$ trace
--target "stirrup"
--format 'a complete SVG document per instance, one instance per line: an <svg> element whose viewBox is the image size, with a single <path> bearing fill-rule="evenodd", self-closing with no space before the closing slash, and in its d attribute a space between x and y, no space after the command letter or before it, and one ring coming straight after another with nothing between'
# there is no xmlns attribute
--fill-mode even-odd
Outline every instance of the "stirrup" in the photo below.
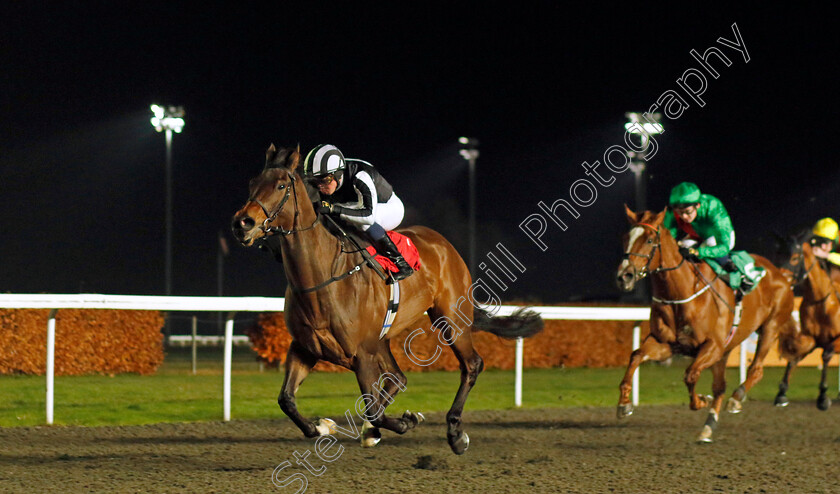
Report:
<svg viewBox="0 0 840 494"><path fill-rule="evenodd" d="M386 284L392 284L395 282L400 281L410 276L414 273L414 269L409 266L407 271L399 267L398 264L399 271L395 273L393 272L389 272L389 277L386 281Z"/></svg>

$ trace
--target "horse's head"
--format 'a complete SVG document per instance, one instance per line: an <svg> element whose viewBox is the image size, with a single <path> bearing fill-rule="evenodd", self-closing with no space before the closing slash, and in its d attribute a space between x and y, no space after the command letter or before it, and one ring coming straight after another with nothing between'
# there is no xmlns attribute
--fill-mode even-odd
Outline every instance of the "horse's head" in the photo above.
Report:
<svg viewBox="0 0 840 494"><path fill-rule="evenodd" d="M620 290L627 292L632 291L638 282L644 278L650 271L656 269L661 263L661 241L663 236L670 237L670 233L662 225L667 210L656 213L646 211L638 214L625 205L625 211L631 228L623 237L623 259L618 268L616 281Z"/></svg>
<svg viewBox="0 0 840 494"><path fill-rule="evenodd" d="M277 150L273 144L267 149L265 167L262 173L250 181L250 193L248 201L234 216L231 225L234 236L242 245L249 246L259 239L269 234L277 233L286 234L297 231L296 226L303 220L310 222L316 221L315 214L301 179L295 175L300 162L299 148L281 148ZM299 201L298 195L303 195L305 200Z"/></svg>
<svg viewBox="0 0 840 494"><path fill-rule="evenodd" d="M818 262L813 252L810 241L812 237L810 231L803 231L796 235L791 235L781 240L779 247L779 266L782 272L789 281L794 284L798 284L805 280L808 275L810 270L813 269Z"/></svg>

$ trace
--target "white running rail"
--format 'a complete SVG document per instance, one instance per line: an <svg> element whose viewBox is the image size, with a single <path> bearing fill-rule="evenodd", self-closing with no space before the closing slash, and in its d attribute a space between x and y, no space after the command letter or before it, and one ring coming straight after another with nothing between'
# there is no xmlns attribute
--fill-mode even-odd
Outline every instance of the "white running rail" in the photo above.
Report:
<svg viewBox="0 0 840 494"><path fill-rule="evenodd" d="M54 416L54 366L55 320L57 311L61 309L103 309L126 310L194 311L227 312L224 340L223 403L223 420L230 421L231 371L234 315L238 312L283 312L285 299L281 297L212 297L146 296L91 294L0 294L0 308L19 309L50 309L47 331L46 406L46 422L52 425ZM634 321L633 336L633 351L640 346L640 323L649 319L650 309L646 307L576 307L540 306L531 308L548 320L603 320ZM515 406L519 407L522 403L523 343L521 338L516 341L516 361L514 399ZM633 377L632 403L638 406L639 373L638 368ZM499 306L496 315L509 315L519 308L518 306ZM745 376L746 362L746 352L741 351L741 376Z"/></svg>

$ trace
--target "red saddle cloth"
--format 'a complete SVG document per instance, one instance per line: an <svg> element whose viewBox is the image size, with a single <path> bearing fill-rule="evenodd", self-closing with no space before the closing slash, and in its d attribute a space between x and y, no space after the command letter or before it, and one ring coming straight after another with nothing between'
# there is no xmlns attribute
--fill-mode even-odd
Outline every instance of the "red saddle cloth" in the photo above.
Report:
<svg viewBox="0 0 840 494"><path fill-rule="evenodd" d="M406 236L394 231L388 231L387 233L409 265L415 270L419 270L421 266L418 250L414 243ZM386 271L395 272L400 271L393 262L385 256L378 254L374 246L367 246L367 251L375 258Z"/></svg>

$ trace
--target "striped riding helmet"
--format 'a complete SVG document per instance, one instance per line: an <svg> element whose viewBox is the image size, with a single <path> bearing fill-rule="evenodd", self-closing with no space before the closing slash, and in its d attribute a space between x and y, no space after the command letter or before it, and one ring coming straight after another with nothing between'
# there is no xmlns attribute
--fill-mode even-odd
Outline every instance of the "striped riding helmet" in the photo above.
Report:
<svg viewBox="0 0 840 494"><path fill-rule="evenodd" d="M317 176L334 173L345 168L345 160L341 151L333 145L325 144L321 144L312 149L307 155L304 162L304 176Z"/></svg>

